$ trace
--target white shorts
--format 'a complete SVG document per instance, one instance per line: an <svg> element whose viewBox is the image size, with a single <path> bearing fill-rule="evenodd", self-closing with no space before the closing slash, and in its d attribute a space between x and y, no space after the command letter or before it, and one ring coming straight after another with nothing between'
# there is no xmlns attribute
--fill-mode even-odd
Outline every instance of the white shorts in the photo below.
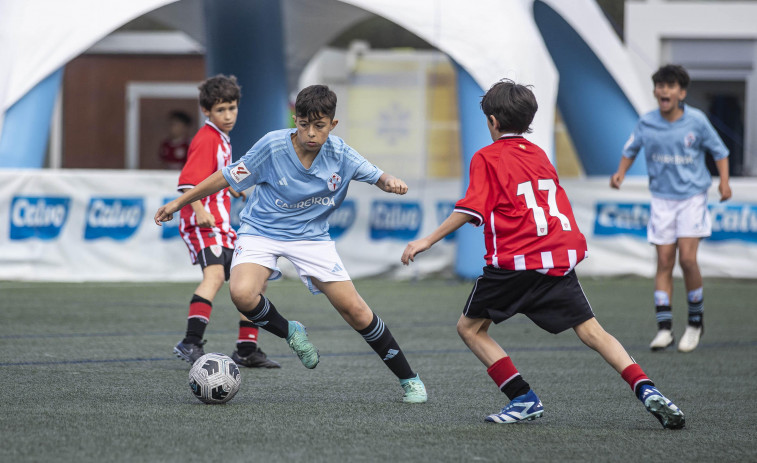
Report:
<svg viewBox="0 0 757 463"><path fill-rule="evenodd" d="M710 215L707 206L707 194L703 193L683 200L672 200L652 197L650 205L650 218L648 223L647 232L648 241L653 244L658 245L675 244L678 238L700 237L707 237L711 235L712 224Z"/></svg>
<svg viewBox="0 0 757 463"><path fill-rule="evenodd" d="M281 279L281 272L277 265L278 257L285 257L293 264L303 282L314 295L321 292L312 284L311 277L323 282L351 280L336 250L334 241L289 241L275 240L259 236L241 235L237 239L233 257L231 267L244 263L254 263L273 270L269 280Z"/></svg>

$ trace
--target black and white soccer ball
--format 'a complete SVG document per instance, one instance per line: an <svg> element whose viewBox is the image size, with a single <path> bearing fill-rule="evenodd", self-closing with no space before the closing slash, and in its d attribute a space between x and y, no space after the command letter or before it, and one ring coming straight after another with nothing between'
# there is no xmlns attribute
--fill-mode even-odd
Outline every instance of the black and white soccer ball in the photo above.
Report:
<svg viewBox="0 0 757 463"><path fill-rule="evenodd" d="M200 401L210 404L222 404L231 400L238 391L241 384L241 375L237 364L227 355L219 353L208 353L199 358L193 365L189 374L189 384L192 392Z"/></svg>

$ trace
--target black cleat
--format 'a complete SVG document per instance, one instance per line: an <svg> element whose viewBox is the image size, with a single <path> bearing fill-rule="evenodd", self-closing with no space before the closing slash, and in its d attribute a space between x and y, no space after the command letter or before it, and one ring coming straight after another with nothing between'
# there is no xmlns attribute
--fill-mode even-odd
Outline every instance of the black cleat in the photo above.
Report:
<svg viewBox="0 0 757 463"><path fill-rule="evenodd" d="M266 354L257 346L256 350L246 357L241 357L236 349L233 353L231 357L234 362L241 366L252 368L279 368L281 367L279 363L267 358Z"/></svg>
<svg viewBox="0 0 757 463"><path fill-rule="evenodd" d="M203 340L198 344L180 342L175 346L173 350L176 356L181 359L186 361L191 364L194 364L194 362L205 354L203 347L207 340Z"/></svg>

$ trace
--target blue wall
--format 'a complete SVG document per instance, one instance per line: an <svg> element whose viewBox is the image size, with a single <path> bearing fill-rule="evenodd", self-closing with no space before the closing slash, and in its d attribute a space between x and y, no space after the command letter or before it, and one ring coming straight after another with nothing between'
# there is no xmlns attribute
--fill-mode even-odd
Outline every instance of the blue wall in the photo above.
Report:
<svg viewBox="0 0 757 463"><path fill-rule="evenodd" d="M637 113L621 89L591 49L566 21L544 2L537 0L534 4L534 18L559 73L559 82L557 103L579 158L587 175L612 175L617 169L623 147L633 130L638 119ZM646 175L644 156L638 156L627 175Z"/></svg>
<svg viewBox="0 0 757 463"><path fill-rule="evenodd" d="M61 84L63 72L62 67L43 80L6 111L0 138L0 168L40 168L44 167L55 99Z"/></svg>
<svg viewBox="0 0 757 463"><path fill-rule="evenodd" d="M209 77L220 73L236 75L242 90L242 96L237 124L231 134L234 160L238 159L261 137L270 131L280 129L289 125L288 93L284 51L283 18L280 0L260 0L250 1L228 0L205 0L204 6L207 38L206 71Z"/></svg>
<svg viewBox="0 0 757 463"><path fill-rule="evenodd" d="M485 93L468 72L458 64L454 63L457 76L457 92L460 127L462 162L462 189L460 197L464 196L469 183L469 168L472 157L478 150L492 143L491 136L488 130L485 117L480 107L481 96ZM457 254L455 264L455 271L459 276L473 279L480 275L485 264L484 256L486 251L483 236L483 227L475 227L467 223L456 232Z"/></svg>

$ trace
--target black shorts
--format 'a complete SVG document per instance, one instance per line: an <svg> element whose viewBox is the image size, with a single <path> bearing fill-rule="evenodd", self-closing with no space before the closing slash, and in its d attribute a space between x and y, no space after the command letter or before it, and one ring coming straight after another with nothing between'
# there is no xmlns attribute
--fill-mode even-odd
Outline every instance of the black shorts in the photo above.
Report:
<svg viewBox="0 0 757 463"><path fill-rule="evenodd" d="M489 319L496 323L500 323L518 313L524 314L540 327L548 332L556 334L573 327L594 317L591 307L581 287L574 270L562 277L547 276L535 271L519 271L500 269L490 266L483 268L483 275L477 279L462 314L471 319L482 318Z"/></svg>
<svg viewBox="0 0 757 463"><path fill-rule="evenodd" d="M230 271L233 254L233 249L219 246L210 246L203 249L199 254L197 260L202 269L211 265L223 265L224 267L225 281L228 281L230 277ZM218 249L220 247L220 254L216 254L213 250L213 248Z"/></svg>

